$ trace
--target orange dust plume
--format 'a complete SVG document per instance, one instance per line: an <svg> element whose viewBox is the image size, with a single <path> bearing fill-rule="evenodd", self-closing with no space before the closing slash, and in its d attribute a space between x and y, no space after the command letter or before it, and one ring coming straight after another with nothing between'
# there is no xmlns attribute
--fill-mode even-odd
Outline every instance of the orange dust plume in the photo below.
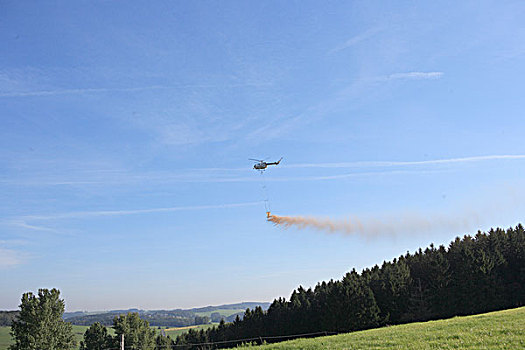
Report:
<svg viewBox="0 0 525 350"><path fill-rule="evenodd" d="M355 220L342 221L325 218L320 218L297 216L285 216L269 215L268 220L276 225L283 226L285 229L293 226L299 228L299 229L310 228L332 232L341 231L339 232L352 233L362 231L363 227L359 221Z"/></svg>
<svg viewBox="0 0 525 350"><path fill-rule="evenodd" d="M281 216L268 214L266 219L275 225L288 228L294 227L300 229L310 228L331 233L338 232L349 235L355 234L367 237L371 237L381 235L394 235L400 233L419 233L426 232L438 229L457 230L468 230L478 218L472 217L468 219L462 218L438 217L434 217L418 215L403 215L393 218L381 220L371 219L361 220L350 218L343 220L302 216Z"/></svg>

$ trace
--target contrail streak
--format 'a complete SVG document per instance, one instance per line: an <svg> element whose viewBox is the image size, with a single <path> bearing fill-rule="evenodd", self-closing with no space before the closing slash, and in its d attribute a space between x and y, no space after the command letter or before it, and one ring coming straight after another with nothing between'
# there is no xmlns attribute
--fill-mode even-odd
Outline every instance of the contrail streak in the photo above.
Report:
<svg viewBox="0 0 525 350"><path fill-rule="evenodd" d="M94 185L121 185L135 183L170 183L174 182L187 183L203 183L256 182L260 180L256 177L240 175L254 170L250 167L224 168L212 167L208 168L197 168L177 169L178 173L167 172L151 173L132 173L121 171L114 171L106 169L83 171L69 175L70 171L61 171L70 177L66 178L61 175L48 174L47 178L45 173L33 178L26 178L19 176L8 178L0 178L0 185L7 184L27 186ZM412 170L392 169L387 168L396 168L411 167L439 165L472 163L495 160L525 160L525 155L491 155L451 158L416 161L364 161L329 163L319 163L285 164L281 165L282 170L289 169L315 168L324 169L368 169L372 171L346 173L342 174L281 177L272 176L267 179L268 182L318 181L327 180L337 180L355 177L402 174L435 172L434 168L426 170L418 168ZM97 173L103 173L104 176L97 176ZM376 170L372 168L386 168Z"/></svg>
<svg viewBox="0 0 525 350"><path fill-rule="evenodd" d="M261 87L270 86L270 84L259 83L261 84L254 83L252 84L248 83L246 84L227 84L223 85L203 84L172 86L157 85L138 87L131 87L127 88L123 87L119 88L107 88L103 87L97 88L87 88L65 89L42 90L30 91L0 92L0 97L24 97L43 96L66 95L76 94L97 93L126 92L137 92L151 90L187 89L192 88L227 88L250 87Z"/></svg>
<svg viewBox="0 0 525 350"><path fill-rule="evenodd" d="M400 216L390 219L378 220L374 219L360 220L355 218L341 219L322 218L307 216L281 216L268 214L268 220L277 226L288 228L294 227L298 229L313 229L330 233L334 233L338 232L348 235L357 235L365 237L373 237L377 236L429 232L437 229L458 230L468 230L478 221L476 215L466 218L459 218L439 216L426 216L413 214Z"/></svg>
<svg viewBox="0 0 525 350"><path fill-rule="evenodd" d="M445 164L462 163L475 162L493 160L510 160L525 159L525 155L486 155L484 156L478 156L454 158L417 161L371 161L332 163L314 163L283 165L283 167L292 168L352 168L375 167L389 167L402 166L425 165L432 165Z"/></svg>
<svg viewBox="0 0 525 350"><path fill-rule="evenodd" d="M49 215L31 215L20 217L20 218L28 221L33 220L44 220L65 219L76 218L80 219L83 218L107 216L117 216L132 215L154 213L185 211L196 210L219 209L243 207L259 205L263 202L259 201L253 202L237 203L213 205L189 206L169 207L145 209L125 210L86 211L53 214Z"/></svg>

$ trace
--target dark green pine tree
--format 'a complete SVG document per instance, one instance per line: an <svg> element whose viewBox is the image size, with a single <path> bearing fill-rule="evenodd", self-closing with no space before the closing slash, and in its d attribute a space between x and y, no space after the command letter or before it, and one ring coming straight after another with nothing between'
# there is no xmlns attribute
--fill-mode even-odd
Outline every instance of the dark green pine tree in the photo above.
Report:
<svg viewBox="0 0 525 350"><path fill-rule="evenodd" d="M380 320L379 315L380 311L375 300L373 293L369 285L369 281L365 278L361 276L354 269L345 275L341 283L341 293L343 297L340 303L340 310L338 314L338 331L349 331L365 329L374 327L378 325Z"/></svg>
<svg viewBox="0 0 525 350"><path fill-rule="evenodd" d="M80 350L99 350L111 348L113 343L113 339L108 333L106 327L97 322L96 322L87 329L84 334L83 339L80 344Z"/></svg>
<svg viewBox="0 0 525 350"><path fill-rule="evenodd" d="M362 272L364 276L368 276L375 299L380 310L380 319L382 324L393 324L401 322L403 314L407 311L410 291L409 287L411 283L411 272L403 256L398 260L394 259L392 263L388 262L384 262L380 270L377 266L370 270Z"/></svg>
<svg viewBox="0 0 525 350"><path fill-rule="evenodd" d="M155 350L170 350L174 348L174 341L168 336L159 334L156 338L155 341Z"/></svg>
<svg viewBox="0 0 525 350"><path fill-rule="evenodd" d="M520 224L513 229L508 229L506 233L502 229L495 230L500 234L500 239L503 243L503 254L507 263L507 267L500 272L503 280L505 293L505 302L504 307L517 307L525 305L525 228Z"/></svg>
<svg viewBox="0 0 525 350"><path fill-rule="evenodd" d="M408 305L405 313L400 320L402 322L408 322L414 320L426 320L446 316L449 301L456 297L449 292L449 286L451 278L451 271L445 247L441 246L437 250L432 244L424 252L420 249L413 255L407 254L403 259L409 267L411 275L411 283L409 289Z"/></svg>
<svg viewBox="0 0 525 350"><path fill-rule="evenodd" d="M321 310L320 321L320 325L319 329L322 331L329 331L333 332L338 331L340 327L338 322L340 318L339 314L340 310L340 305L343 298L341 283L340 281L335 281L331 280L327 283L323 283L320 289L318 298L319 306Z"/></svg>
<svg viewBox="0 0 525 350"><path fill-rule="evenodd" d="M270 335L273 336L281 335L283 331L286 327L288 323L287 321L289 312L288 314L287 304L285 298L280 298L274 300L270 306L266 314L266 326Z"/></svg>
<svg viewBox="0 0 525 350"><path fill-rule="evenodd" d="M274 301L266 313L259 308L246 310L243 321L238 316L232 324L224 323L207 331L197 332L193 330L177 338L176 345L215 341L225 341L269 335L277 336L311 332L336 331L344 332L374 327L386 323L398 323L476 313L508 307L525 305L525 230L520 224L516 228L505 230L497 229L484 233L479 232L475 237L465 236L452 242L447 249L442 245L437 249L432 245L424 251L420 249L413 254L409 254L363 271L360 275L353 269L340 281L320 282L313 290L300 287L292 293L289 302L282 297ZM221 347L231 347L240 344L230 343L220 343L212 346ZM200 345L191 346L187 348L204 348ZM273 341L284 340L275 337Z"/></svg>

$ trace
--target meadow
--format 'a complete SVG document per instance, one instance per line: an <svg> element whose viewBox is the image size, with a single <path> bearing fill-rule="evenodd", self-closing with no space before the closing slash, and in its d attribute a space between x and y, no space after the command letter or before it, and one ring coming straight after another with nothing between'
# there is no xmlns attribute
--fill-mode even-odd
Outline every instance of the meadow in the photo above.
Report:
<svg viewBox="0 0 525 350"><path fill-rule="evenodd" d="M7 350L9 345L13 343L10 334L10 327L4 327L0 327L0 350ZM73 325L73 332L78 345L83 338L83 336L88 327L89 326L81 326ZM114 334L113 329L108 328L109 334Z"/></svg>
<svg viewBox="0 0 525 350"><path fill-rule="evenodd" d="M196 315L202 316L206 316L211 317L211 314L216 312L221 314L221 316L226 317L233 315L240 312L243 312L247 309L216 309L216 310L201 312L195 312Z"/></svg>
<svg viewBox="0 0 525 350"><path fill-rule="evenodd" d="M166 328L165 330L165 334L169 336L173 339L174 339L179 335L188 331L190 328L196 331L198 331L201 329L205 329L218 325L218 323L213 323L211 324L207 324L194 326L184 327Z"/></svg>
<svg viewBox="0 0 525 350"><path fill-rule="evenodd" d="M12 342L10 334L10 327L0 327L0 350L7 350L9 346ZM73 332L78 345L79 345L88 326L81 326L73 325ZM177 328L169 328L165 329L165 333L174 339L179 335L189 330L189 327L181 327ZM195 330L206 329L219 324L217 322L212 324L199 325L192 328ZM110 334L114 334L113 328L108 327L108 331ZM157 334L159 333L159 329L156 327L151 327L156 330Z"/></svg>
<svg viewBox="0 0 525 350"><path fill-rule="evenodd" d="M506 310L471 316L455 317L450 319L415 323L380 328L331 336L306 339L300 339L273 344L264 345L256 347L262 349L317 349L321 348L334 349L358 349L362 350L383 349L411 349L415 350L438 349L525 349L525 307L514 309ZM11 338L9 333L10 327L0 327L0 350L6 350L11 342ZM78 344L82 338L87 326L72 326ZM173 338L189 329L175 329L165 332ZM208 328L214 325L201 325L194 329ZM113 329L109 328L109 332L113 333Z"/></svg>
<svg viewBox="0 0 525 350"><path fill-rule="evenodd" d="M411 349L415 350L442 349L525 349L525 307L520 308L462 317L455 317L450 319L415 323L386 327L324 337L301 339L254 347L266 350L273 349L358 349L362 350L383 349Z"/></svg>
<svg viewBox="0 0 525 350"><path fill-rule="evenodd" d="M8 327L2 326L4 327L0 327L0 350L4 350L8 348L8 347L11 343L11 337L9 333L10 331L10 327Z"/></svg>

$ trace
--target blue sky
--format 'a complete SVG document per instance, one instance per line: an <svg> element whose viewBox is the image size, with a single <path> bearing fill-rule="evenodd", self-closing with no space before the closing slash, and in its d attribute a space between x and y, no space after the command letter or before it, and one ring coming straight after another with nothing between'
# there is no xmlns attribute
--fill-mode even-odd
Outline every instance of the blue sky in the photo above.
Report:
<svg viewBox="0 0 525 350"><path fill-rule="evenodd" d="M360 269L434 243L445 244L458 235L523 222L525 154L524 144L525 4L517 1L425 2L215 1L183 2L95 1L27 2L3 1L0 5L0 245L0 309L15 309L23 292L45 287L59 287L70 311L127 308L167 309L244 301L269 301L278 296L288 297L296 286L313 286L320 280L337 279L353 267ZM364 236L275 227L265 221L261 178L247 158L280 158L284 161L264 174L272 211L280 215L306 215L387 223L407 222L401 229ZM429 221L426 227L410 227L410 222Z"/></svg>

